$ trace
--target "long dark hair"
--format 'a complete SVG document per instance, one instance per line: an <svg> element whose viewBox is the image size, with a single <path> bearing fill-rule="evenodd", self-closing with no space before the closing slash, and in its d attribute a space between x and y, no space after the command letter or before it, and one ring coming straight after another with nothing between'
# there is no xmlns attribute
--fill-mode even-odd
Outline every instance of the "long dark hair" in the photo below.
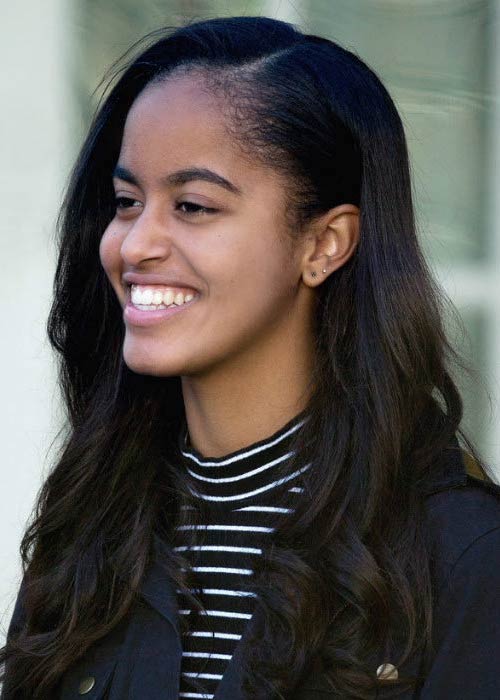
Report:
<svg viewBox="0 0 500 700"><path fill-rule="evenodd" d="M458 432L477 462L485 466L459 427L463 410L460 394L450 374L449 363L464 364L445 336L443 318L445 301L428 270L416 237L407 149L402 123L391 98L377 76L355 55L327 39L301 33L291 24L263 17L234 17L206 20L150 33L113 67L111 77L74 167L58 221L59 255L47 335L60 360L59 378L67 409L66 435L54 466L40 492L32 520L22 540L24 619L1 652L1 662L8 660L9 686L18 687L23 697L47 698L66 669L95 641L117 625L131 607L150 559L155 534L171 543L173 524L179 518L179 495L186 492L185 473L179 466L176 438L185 415L179 377L140 376L127 369L122 358L123 327L121 307L99 261L99 240L115 212L112 172L119 153L124 122L134 100L149 82L165 78L173 68L187 65L199 71L212 89L229 96L231 134L243 150L287 177L289 231L296 237L316 216L343 202L360 204L360 242L352 258L317 288L315 389L308 407L309 419L295 436L296 464L315 463L303 477L307 497L279 529L254 581L266 626L258 642L251 640L246 686L251 696L262 683L279 695L291 690L318 657L341 697L368 697L377 680L365 661L395 633L405 641L399 667L413 652L429 648L432 626L432 601L421 486ZM173 555L170 573L180 586L187 586ZM402 689L419 679L399 677Z"/></svg>

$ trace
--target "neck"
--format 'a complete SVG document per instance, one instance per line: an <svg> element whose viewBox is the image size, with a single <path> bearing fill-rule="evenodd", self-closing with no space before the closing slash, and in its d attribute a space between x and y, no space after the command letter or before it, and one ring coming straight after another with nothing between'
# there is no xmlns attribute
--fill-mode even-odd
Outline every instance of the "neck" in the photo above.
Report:
<svg viewBox="0 0 500 700"><path fill-rule="evenodd" d="M307 407L313 388L312 384L314 347L312 341L313 334L309 331L302 334L279 334L258 343L245 353L234 357L201 376L182 376L182 387L186 418L191 444L200 454L212 457L220 457L264 439L275 432Z"/></svg>

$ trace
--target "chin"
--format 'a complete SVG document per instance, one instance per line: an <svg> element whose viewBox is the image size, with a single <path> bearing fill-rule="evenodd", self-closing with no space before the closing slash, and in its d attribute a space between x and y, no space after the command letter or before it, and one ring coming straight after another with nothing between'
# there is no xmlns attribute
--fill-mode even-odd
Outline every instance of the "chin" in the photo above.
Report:
<svg viewBox="0 0 500 700"><path fill-rule="evenodd" d="M185 363L181 361L176 362L168 358L155 358L154 356L145 354L144 351L133 351L124 349L123 354L123 361L131 371L137 374L156 376L172 376L182 374L185 368Z"/></svg>
<svg viewBox="0 0 500 700"><path fill-rule="evenodd" d="M123 346L123 361L130 370L138 374L157 376L168 376L201 377L219 369L232 356L220 348L208 348L199 340L191 354L187 354L185 344L181 343L176 346L166 340L128 337L126 334Z"/></svg>
<svg viewBox="0 0 500 700"><path fill-rule="evenodd" d="M172 356L168 357L164 355L155 357L153 353L146 354L143 349L136 349L124 348L123 353L123 361L132 372L139 374L159 377L178 376L188 376L203 375L207 370L205 363L200 363L198 358L198 362L190 360L185 356L175 358Z"/></svg>

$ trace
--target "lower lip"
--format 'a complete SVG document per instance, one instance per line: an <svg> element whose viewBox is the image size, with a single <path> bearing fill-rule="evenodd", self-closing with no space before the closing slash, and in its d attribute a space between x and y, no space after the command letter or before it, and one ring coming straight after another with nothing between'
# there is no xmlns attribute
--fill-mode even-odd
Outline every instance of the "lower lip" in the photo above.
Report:
<svg viewBox="0 0 500 700"><path fill-rule="evenodd" d="M124 309L123 316L124 321L136 326L151 326L161 322L188 309L193 304L196 298L179 306L172 306L166 309L161 309L150 311L144 311L137 308L133 305L129 299Z"/></svg>

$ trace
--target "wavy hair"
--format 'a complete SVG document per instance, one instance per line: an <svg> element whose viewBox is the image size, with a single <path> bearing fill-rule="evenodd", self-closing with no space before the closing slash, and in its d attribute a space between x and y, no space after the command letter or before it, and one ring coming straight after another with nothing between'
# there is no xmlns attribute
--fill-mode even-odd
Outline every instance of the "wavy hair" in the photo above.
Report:
<svg viewBox="0 0 500 700"><path fill-rule="evenodd" d="M112 171L119 154L124 123L132 103L151 81L167 79L173 70L196 70L213 93L226 98L229 135L244 151L287 178L287 221L292 240L317 216L344 202L360 206L360 242L352 257L317 288L315 388L307 408L310 418L295 436L296 465L314 461L314 467L302 476L307 499L276 530L273 548L265 553L254 582L265 623L258 639L251 639L245 685L252 698L264 684L280 697L295 686L318 658L341 697L369 698L378 681L367 665L368 656L396 634L404 640L401 664L415 652L429 649L432 629L432 595L421 486L458 432L478 462L485 466L461 428L463 402L449 371L451 361L467 369L446 336L443 323L445 298L430 274L417 239L407 148L402 123L392 99L375 73L358 57L329 39L303 33L291 24L264 17L233 17L196 21L181 27L166 27L146 35L115 63L70 177L58 221L58 259L47 332L59 361L59 381L67 412L64 440L41 491L21 544L23 571L23 620L0 653L10 685L23 697L48 698L67 668L95 641L108 633L129 611L151 558L154 535L170 543L181 499L187 493L186 472L178 467L177 434L185 417L179 377L151 377L132 373L122 361L123 312L99 261L99 242L115 211ZM169 573L185 591L189 580L180 572L179 559L172 554ZM401 676L394 684L404 690L420 680Z"/></svg>

